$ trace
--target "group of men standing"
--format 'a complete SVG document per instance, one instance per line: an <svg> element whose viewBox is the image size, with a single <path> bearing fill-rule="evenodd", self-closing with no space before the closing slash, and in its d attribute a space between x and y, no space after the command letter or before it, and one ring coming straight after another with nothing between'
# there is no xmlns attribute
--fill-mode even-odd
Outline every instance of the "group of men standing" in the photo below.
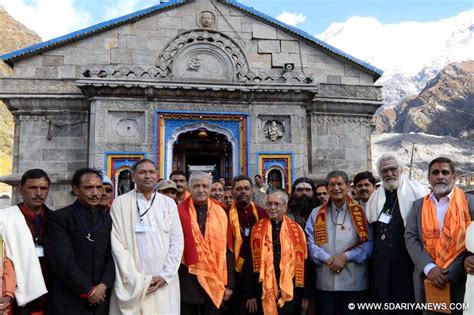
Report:
<svg viewBox="0 0 474 315"><path fill-rule="evenodd" d="M48 175L39 169L27 171L23 176L19 190L24 202L0 211L0 230L2 238L2 294L0 312L18 314L298 314L357 314L363 311L347 307L352 303L366 302L399 303L425 302L425 286L427 282L439 290L449 286L452 302L463 302L467 274L474 275L474 257L465 248L465 235L474 213L474 199L455 187L456 174L453 161L439 157L430 163L428 173L431 190L410 180L401 173L401 165L393 155L385 154L378 160L377 167L383 186L376 190L374 176L369 172L358 173L354 178L355 197L351 199L349 177L342 171L329 171L324 185L315 186L311 178L301 177L294 181L290 196L282 190L269 191L260 178L252 179L243 175L234 178L230 187L202 172L192 172L188 181L184 172L174 171L168 180L158 181L156 165L149 159L137 161L131 170L135 189L114 199L111 182L97 170L88 168L77 170L72 179L72 192L76 197L74 204L52 212L45 205L50 183Z"/></svg>

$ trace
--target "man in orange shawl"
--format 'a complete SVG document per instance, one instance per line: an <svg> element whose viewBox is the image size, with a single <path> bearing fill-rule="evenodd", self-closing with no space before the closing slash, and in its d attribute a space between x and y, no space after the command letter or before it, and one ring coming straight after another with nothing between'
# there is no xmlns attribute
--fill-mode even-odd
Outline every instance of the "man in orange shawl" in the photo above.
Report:
<svg viewBox="0 0 474 315"><path fill-rule="evenodd" d="M442 289L449 283L451 300L452 303L459 303L463 302L466 277L462 269L462 254L466 251L465 242L466 231L474 215L474 197L467 195L460 189L455 187L456 175L454 164L449 158L439 157L429 163L428 179L433 191L424 197L414 202L407 220L405 235L407 249L415 265L414 280L416 302L425 302L425 293L424 280L428 279L435 286ZM453 314L459 314L463 312L453 310Z"/></svg>
<svg viewBox="0 0 474 315"><path fill-rule="evenodd" d="M372 231L368 224L362 207L348 196L349 188L349 182L348 175L342 171L336 170L328 173L326 179L327 190L330 198L328 202L314 209L308 219L305 229L309 255L316 272L315 282L316 292L316 307L318 315L330 315L363 314L361 310L349 308L350 303L366 302L369 284L368 279L368 259L373 251L373 240Z"/></svg>
<svg viewBox="0 0 474 315"><path fill-rule="evenodd" d="M257 293L258 289L258 282L256 276L253 272L252 263L252 255L250 245L250 235L252 228L258 221L266 216L265 210L254 203L253 184L250 178L244 175L241 175L234 178L232 182L232 194L234 201L229 210L228 214L230 226L234 240L233 244L235 260L235 267L236 289L230 301L231 309L238 310L238 314L244 315L254 313L260 308L258 301L261 296Z"/></svg>
<svg viewBox="0 0 474 315"><path fill-rule="evenodd" d="M230 298L234 285L234 258L230 248L231 242L228 231L228 220L222 204L210 198L211 178L206 172L193 172L189 179L190 192L191 196L185 199L179 204L178 210L183 229L184 241L184 260L179 270L181 293L181 314L187 315L202 314L220 314L225 307L224 302Z"/></svg>
<svg viewBox="0 0 474 315"><path fill-rule="evenodd" d="M288 207L288 194L283 191L273 191L267 197L267 204L266 208L267 218L261 220L252 228L251 242L254 272L258 273L258 279L262 287L262 307L265 315L288 314L297 314L301 313L304 282L305 260L307 258L306 241L304 233L300 226L286 215Z"/></svg>

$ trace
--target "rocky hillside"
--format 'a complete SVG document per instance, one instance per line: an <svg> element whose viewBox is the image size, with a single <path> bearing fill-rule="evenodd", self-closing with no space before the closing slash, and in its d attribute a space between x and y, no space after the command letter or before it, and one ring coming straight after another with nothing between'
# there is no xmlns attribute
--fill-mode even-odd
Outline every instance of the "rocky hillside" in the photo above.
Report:
<svg viewBox="0 0 474 315"><path fill-rule="evenodd" d="M412 152L413 149L413 155L412 178L424 184L428 184L427 177L427 170L430 161L436 157L445 156L453 160L457 169L458 177L468 177L474 175L474 145L474 140L461 139L448 136L437 136L420 133L385 133L372 136L372 144L373 169L376 170L376 161L382 154L388 152L397 154L403 166L405 174L409 174L409 169Z"/></svg>
<svg viewBox="0 0 474 315"><path fill-rule="evenodd" d="M377 127L379 131L403 133L414 132L421 132L441 136L445 135L449 136L474 139L474 61L465 61L467 62L454 63L447 66L433 79L423 88L419 95L405 99L397 106L391 108L387 108L380 112L377 121Z"/></svg>
<svg viewBox="0 0 474 315"><path fill-rule="evenodd" d="M34 32L28 29L10 16L7 13L1 5L0 7L0 29L2 30L0 33L0 54L2 54L28 46L41 41L41 38ZM0 101L0 176L11 173L13 138L13 120L12 116L4 104ZM0 76L8 76L12 74L11 69L0 60ZM8 188L0 184L0 195Z"/></svg>

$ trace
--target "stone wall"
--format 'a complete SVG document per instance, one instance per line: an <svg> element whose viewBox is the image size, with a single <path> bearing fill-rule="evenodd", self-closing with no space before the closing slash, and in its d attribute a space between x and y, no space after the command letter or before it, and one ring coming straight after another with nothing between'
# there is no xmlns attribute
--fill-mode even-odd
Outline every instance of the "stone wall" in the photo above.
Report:
<svg viewBox="0 0 474 315"><path fill-rule="evenodd" d="M247 104L222 102L217 104L197 102L185 102L176 100L175 102L163 101L164 102L127 99L113 99L102 98L94 100L91 104L91 123L89 159L91 165L104 168L105 152L147 152L147 157L155 159L154 145L155 129L155 110L207 113L216 112L216 105L219 113L233 113L237 112L248 113L250 118L249 149L249 163L250 175L256 175L256 154L260 152L285 152L294 154L294 162L295 176L301 176L307 174L307 139L306 112L304 108L297 104ZM114 117L131 117L138 122L137 139L121 136L114 123ZM264 124L270 120L276 120L282 122L285 127L285 133L283 137L275 141L268 140L264 134Z"/></svg>
<svg viewBox="0 0 474 315"><path fill-rule="evenodd" d="M331 114L320 112L313 112L311 117L312 155L311 159L312 165L311 172L315 178L319 180L323 179L330 170L341 170L347 172L350 178L361 171L371 170L370 133L370 115L364 115L336 114Z"/></svg>
<svg viewBox="0 0 474 315"><path fill-rule="evenodd" d="M66 191L70 191L69 183L73 173L77 169L88 165L87 159L89 122L87 104L84 100L32 99L16 99L8 101L8 105L14 114L15 122L15 140L14 149L13 178L9 183L15 185L19 184L19 179L26 170L34 168L41 168L48 174L52 181L51 191L48 205L54 208L63 206L72 199ZM13 202L19 202L18 195L13 189Z"/></svg>

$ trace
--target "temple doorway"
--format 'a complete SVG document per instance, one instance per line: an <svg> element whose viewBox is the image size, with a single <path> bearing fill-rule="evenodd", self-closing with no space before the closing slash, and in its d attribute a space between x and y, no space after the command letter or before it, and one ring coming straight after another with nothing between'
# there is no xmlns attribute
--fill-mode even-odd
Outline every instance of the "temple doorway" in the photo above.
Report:
<svg viewBox="0 0 474 315"><path fill-rule="evenodd" d="M273 168L268 171L266 178L268 187L272 190L283 190L285 189L284 184L284 178L283 174L281 170L277 168Z"/></svg>
<svg viewBox="0 0 474 315"><path fill-rule="evenodd" d="M232 145L225 135L202 128L186 132L179 135L173 146L173 169L179 169L185 171L188 177L192 171L202 171L207 172L213 176L214 180L223 177L228 181L231 179L233 166L232 159Z"/></svg>

